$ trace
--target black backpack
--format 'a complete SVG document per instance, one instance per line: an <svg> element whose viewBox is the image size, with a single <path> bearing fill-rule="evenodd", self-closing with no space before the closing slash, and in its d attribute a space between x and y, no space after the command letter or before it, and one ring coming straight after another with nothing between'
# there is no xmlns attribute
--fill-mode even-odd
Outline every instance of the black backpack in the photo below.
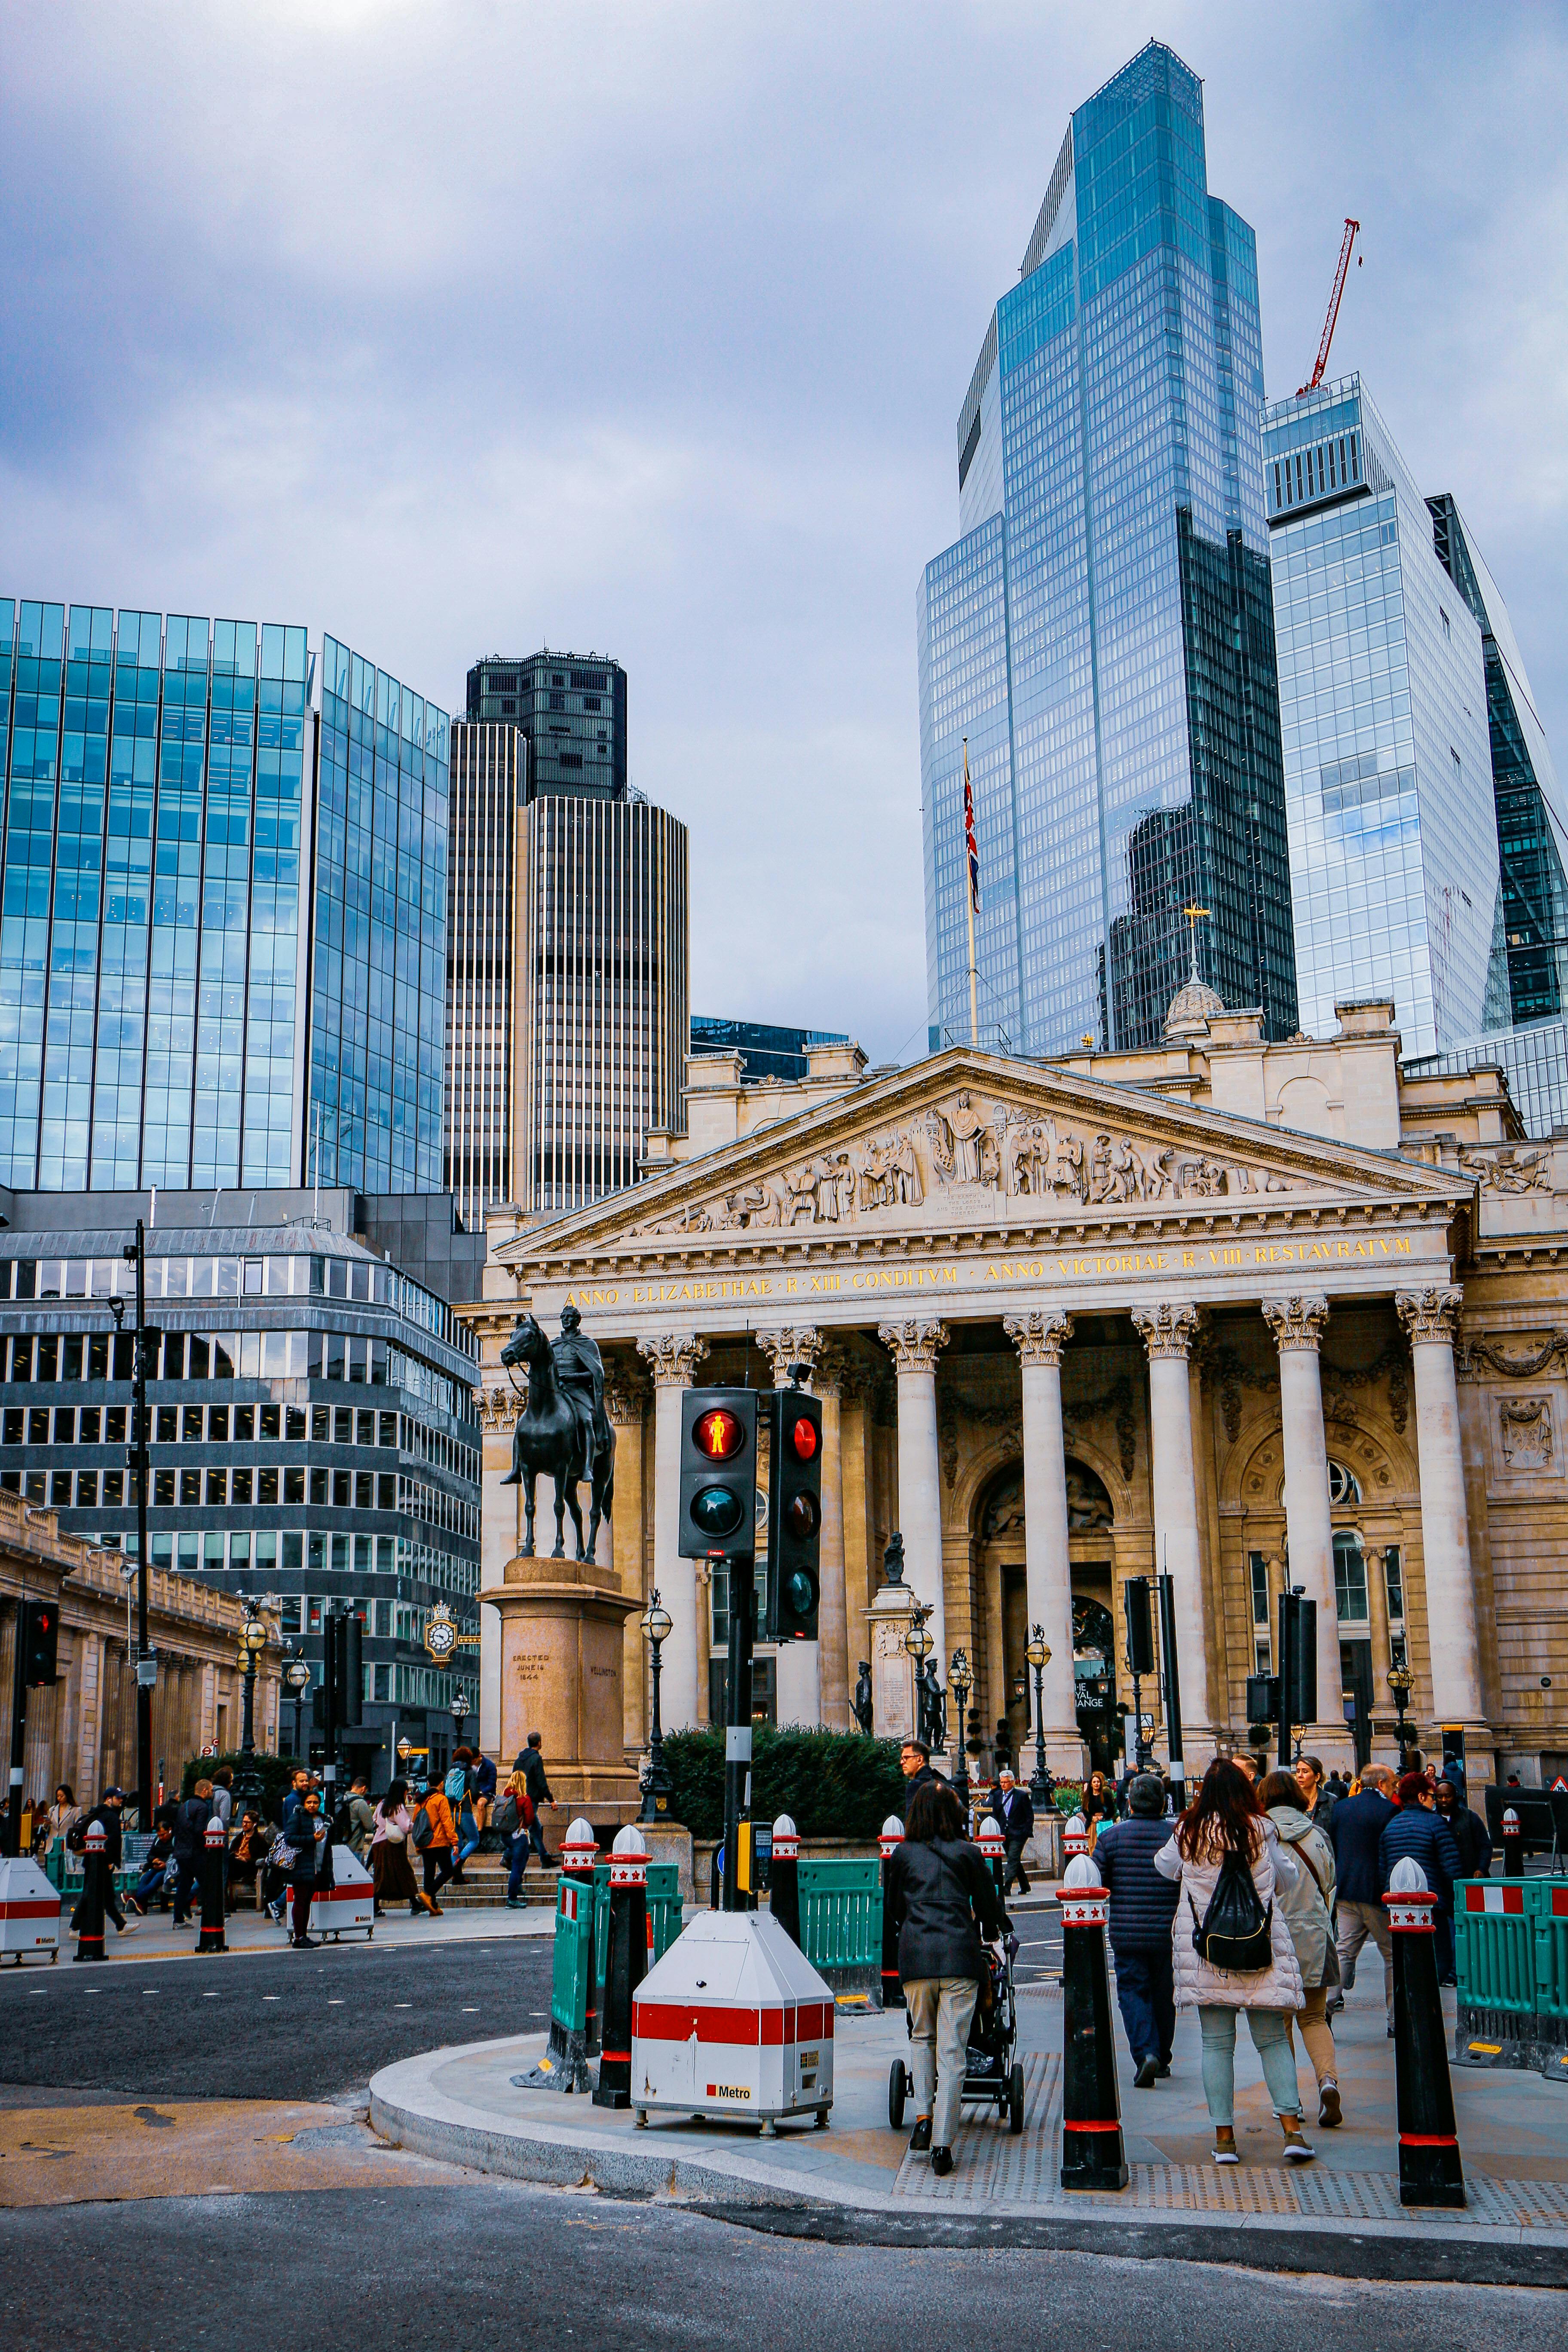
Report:
<svg viewBox="0 0 1568 2352"><path fill-rule="evenodd" d="M1272 1901L1265 1911L1245 1857L1227 1852L1221 1862L1215 1887L1201 1924L1190 1894L1188 1899L1194 1924L1193 1940L1194 1950L1208 1965L1228 1972L1255 1973L1268 1968L1272 1958Z"/></svg>

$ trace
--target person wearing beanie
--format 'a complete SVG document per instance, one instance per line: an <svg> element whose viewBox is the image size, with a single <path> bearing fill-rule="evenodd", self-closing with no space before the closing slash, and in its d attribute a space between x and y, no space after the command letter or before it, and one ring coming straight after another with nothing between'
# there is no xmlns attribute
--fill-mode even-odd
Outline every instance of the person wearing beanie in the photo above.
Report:
<svg viewBox="0 0 1568 2352"><path fill-rule="evenodd" d="M1135 2085L1144 2089L1169 2074L1175 2021L1171 1927L1179 1899L1179 1886L1154 1870L1153 1856L1168 1841L1165 1787L1154 1774L1142 1773L1131 1779L1127 1793L1128 1815L1102 1828L1093 1857L1110 1894L1109 1936L1115 1964L1118 2001L1136 2068Z"/></svg>

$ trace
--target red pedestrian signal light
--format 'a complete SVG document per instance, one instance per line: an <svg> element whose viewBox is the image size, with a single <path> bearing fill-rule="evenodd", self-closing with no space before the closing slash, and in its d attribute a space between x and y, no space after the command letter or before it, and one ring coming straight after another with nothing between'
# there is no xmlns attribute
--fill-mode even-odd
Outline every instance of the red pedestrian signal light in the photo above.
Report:
<svg viewBox="0 0 1568 2352"><path fill-rule="evenodd" d="M815 1458L819 1449L819 1431L816 1423L804 1415L797 1415L793 1420L789 1433L794 1451L798 1459L808 1463Z"/></svg>
<svg viewBox="0 0 1568 2352"><path fill-rule="evenodd" d="M678 1549L681 1556L700 1559L717 1552L750 1553L753 1548L757 1511L756 1391L742 1388L713 1388L687 1391L682 1398Z"/></svg>
<svg viewBox="0 0 1568 2352"><path fill-rule="evenodd" d="M40 1601L26 1601L21 1630L25 1684L29 1687L52 1686L58 1680L58 1611L54 1603Z"/></svg>
<svg viewBox="0 0 1568 2352"><path fill-rule="evenodd" d="M745 1432L738 1416L727 1408L716 1407L702 1412L695 1423L694 1438L699 1451L710 1461L729 1462L742 1451L745 1443Z"/></svg>

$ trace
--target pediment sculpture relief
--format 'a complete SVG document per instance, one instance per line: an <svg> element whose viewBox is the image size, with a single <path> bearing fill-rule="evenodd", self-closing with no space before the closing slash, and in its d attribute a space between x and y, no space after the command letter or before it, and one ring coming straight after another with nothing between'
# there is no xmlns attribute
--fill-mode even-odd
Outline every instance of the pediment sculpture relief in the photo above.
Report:
<svg viewBox="0 0 1568 2352"><path fill-rule="evenodd" d="M1192 1144L1163 1144L1118 1129L1033 1114L1000 1101L977 1102L965 1088L906 1127L886 1127L664 1217L634 1232L658 1234L746 1230L788 1232L804 1225L834 1227L924 1206L955 1189L1026 1202L1039 1212L1069 1217L1080 1208L1289 1193L1308 1188L1265 1167L1209 1153Z"/></svg>

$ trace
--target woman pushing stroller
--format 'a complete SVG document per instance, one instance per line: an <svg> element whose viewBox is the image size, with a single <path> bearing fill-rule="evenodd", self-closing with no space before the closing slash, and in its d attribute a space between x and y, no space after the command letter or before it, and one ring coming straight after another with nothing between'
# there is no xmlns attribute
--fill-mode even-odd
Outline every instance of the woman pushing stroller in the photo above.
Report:
<svg viewBox="0 0 1568 2352"><path fill-rule="evenodd" d="M964 1836L963 1811L951 1786L938 1780L916 1786L908 1801L903 1838L889 1864L887 1895L898 1937L899 1971L910 2013L916 2119L910 2143L912 2151L931 2150L932 2173L944 2177L953 2169L952 2145L961 2109L970 2028L979 1990L991 1978L981 1939L994 1940L1005 1934L1006 1920L993 1876L978 1848Z"/></svg>

